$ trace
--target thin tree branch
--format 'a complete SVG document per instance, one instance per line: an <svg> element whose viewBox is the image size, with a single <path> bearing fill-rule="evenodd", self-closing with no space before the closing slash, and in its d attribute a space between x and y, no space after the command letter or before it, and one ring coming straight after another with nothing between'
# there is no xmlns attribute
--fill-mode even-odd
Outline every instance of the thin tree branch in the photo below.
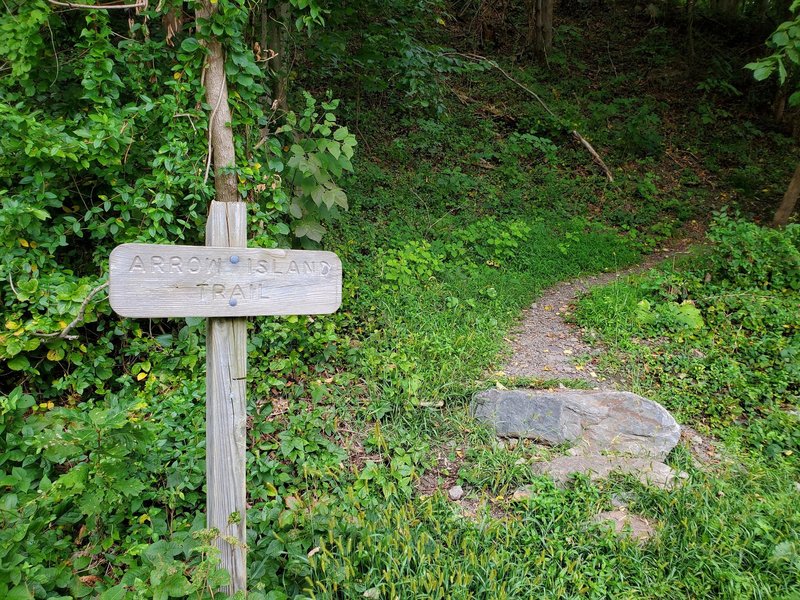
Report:
<svg viewBox="0 0 800 600"><path fill-rule="evenodd" d="M43 338L55 338L73 340L79 337L76 335L68 335L73 328L83 321L87 307L92 298L101 291L109 286L109 282L107 281L92 290L83 301L75 318L63 329L59 332L49 333L44 333L34 332L33 335Z"/></svg>
<svg viewBox="0 0 800 600"><path fill-rule="evenodd" d="M535 99L550 116L557 120L560 120L557 116L547 105L538 94L514 78L494 61L483 56L471 53L451 53L476 61L481 61L486 63L500 71L506 78L526 92ZM598 165L604 172L609 182L614 182L612 172L589 142L576 130L570 130L571 135L584 146Z"/></svg>
<svg viewBox="0 0 800 600"><path fill-rule="evenodd" d="M101 10L124 9L143 9L147 7L149 0L137 0L133 3L129 4L105 4L91 5L68 2L63 2L56 0L48 0L49 3L58 6L74 9L90 9Z"/></svg>

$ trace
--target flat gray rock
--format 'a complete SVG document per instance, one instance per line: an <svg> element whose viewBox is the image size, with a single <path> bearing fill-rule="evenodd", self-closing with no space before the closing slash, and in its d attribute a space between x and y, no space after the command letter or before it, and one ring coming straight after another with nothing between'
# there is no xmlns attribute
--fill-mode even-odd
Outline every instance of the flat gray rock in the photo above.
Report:
<svg viewBox="0 0 800 600"><path fill-rule="evenodd" d="M608 478L612 473L620 473L633 475L644 484L669 489L675 486L677 480L684 478L685 474L677 472L667 465L653 458L597 455L593 456L560 456L550 461L534 464L532 468L535 474L550 476L558 486L564 487L576 473L580 473L588 476L591 481Z"/></svg>
<svg viewBox="0 0 800 600"><path fill-rule="evenodd" d="M655 534L655 529L648 520L638 515L632 514L624 510L619 509L615 510L602 512L594 516L591 522L602 524L613 529L616 534L621 537L629 537L642 544L650 539Z"/></svg>
<svg viewBox="0 0 800 600"><path fill-rule="evenodd" d="M464 495L464 491L461 485L455 485L448 490L448 495L451 500L455 501L460 500Z"/></svg>
<svg viewBox="0 0 800 600"><path fill-rule="evenodd" d="M586 455L608 452L664 458L680 440L680 427L670 413L659 404L630 392L566 390L560 391L516 390L503 390L491 389L475 395L472 408L474 417L495 427L498 437L534 439L554 445L566 443L574 444L578 453Z"/></svg>

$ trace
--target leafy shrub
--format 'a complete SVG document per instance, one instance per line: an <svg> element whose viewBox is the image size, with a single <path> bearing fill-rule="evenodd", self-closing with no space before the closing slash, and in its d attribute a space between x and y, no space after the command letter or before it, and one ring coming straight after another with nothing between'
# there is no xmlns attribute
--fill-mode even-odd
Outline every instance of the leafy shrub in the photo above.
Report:
<svg viewBox="0 0 800 600"><path fill-rule="evenodd" d="M736 287L744 289L756 288L779 291L786 289L800 290L800 226L793 224L781 231L769 228L760 227L750 222L734 218L724 213L717 216L708 237L716 243L709 262L711 277L725 287Z"/></svg>
<svg viewBox="0 0 800 600"><path fill-rule="evenodd" d="M552 163L556 161L558 148L551 139L534 135L529 133L521 133L513 132L506 138L506 147L507 151L515 155L523 157L530 158L535 151L542 155L546 161Z"/></svg>
<svg viewBox="0 0 800 600"><path fill-rule="evenodd" d="M452 247L460 248L459 244L463 245L468 255L473 253L479 260L497 266L505 265L514 260L518 254L521 244L527 239L531 232L531 225L521 220L509 220L499 221L492 217L485 217L470 223L466 228L452 233L454 242L444 245L453 253Z"/></svg>
<svg viewBox="0 0 800 600"><path fill-rule="evenodd" d="M773 413L783 405L797 402L800 389L800 335L797 328L798 289L798 258L797 231L791 227L781 231L759 227L743 220L719 215L707 235L715 243L704 256L684 269L654 271L637 282L620 283L592 293L579 306L579 321L597 328L608 338L638 357L628 367L644 384L660 390L665 403L691 417L706 417L715 425L727 424L743 415L753 419ZM760 433L756 439L768 440L769 436ZM791 447L791 441L781 434L780 438ZM758 445L766 448L770 443L758 441ZM635 344L634 339L647 341Z"/></svg>
<svg viewBox="0 0 800 600"><path fill-rule="evenodd" d="M788 413L781 411L775 411L763 419L750 421L746 436L747 441L764 452L765 455L771 458L781 455L789 457L800 455L800 416L796 413Z"/></svg>
<svg viewBox="0 0 800 600"><path fill-rule="evenodd" d="M444 267L441 255L432 250L431 244L426 241L412 241L395 250L384 252L380 260L383 267L382 277L387 281L388 286L402 289L411 287L416 284L424 284L435 277Z"/></svg>

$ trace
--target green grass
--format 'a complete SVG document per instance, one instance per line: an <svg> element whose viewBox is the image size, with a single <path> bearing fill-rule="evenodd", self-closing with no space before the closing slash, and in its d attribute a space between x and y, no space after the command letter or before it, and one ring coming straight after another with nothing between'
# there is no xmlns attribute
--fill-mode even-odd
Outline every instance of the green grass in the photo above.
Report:
<svg viewBox="0 0 800 600"><path fill-rule="evenodd" d="M387 598L658 598L715 597L738 598L791 598L800 583L797 494L784 467L749 461L745 468L736 467L727 472L708 474L694 470L690 481L676 492L660 492L621 479L595 486L581 480L569 490L558 490L546 479L528 479L535 493L527 503L486 499L485 507L469 518L440 496L406 503L390 504L380 511L360 513L347 522L331 522L329 534L320 544L321 552L311 560L313 572L306 592L313 598L357 598L374 589ZM619 539L586 521L597 511L610 508L613 493L628 492L634 499L630 508L657 523L658 537L646 546Z"/></svg>

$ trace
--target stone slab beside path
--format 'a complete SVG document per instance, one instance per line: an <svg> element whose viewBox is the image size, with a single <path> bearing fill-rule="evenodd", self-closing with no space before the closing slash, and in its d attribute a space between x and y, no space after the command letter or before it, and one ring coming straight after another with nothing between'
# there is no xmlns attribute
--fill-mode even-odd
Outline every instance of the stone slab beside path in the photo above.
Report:
<svg viewBox="0 0 800 600"><path fill-rule="evenodd" d="M566 390L556 392L520 389L514 390L491 389L474 395L473 414L479 420L492 425L500 437L535 439L553 445L572 443L576 454L589 455L612 452L640 456L649 456L663 459L677 444L680 438L680 427L670 413L659 404L630 392Z"/></svg>
<svg viewBox="0 0 800 600"><path fill-rule="evenodd" d="M588 476L591 481L608 478L612 473L617 473L633 475L644 485L650 485L664 489L672 489L685 475L676 471L664 463L652 458L617 456L561 456L547 462L537 463L532 466L534 473L550 476L559 487L565 487L576 473Z"/></svg>

